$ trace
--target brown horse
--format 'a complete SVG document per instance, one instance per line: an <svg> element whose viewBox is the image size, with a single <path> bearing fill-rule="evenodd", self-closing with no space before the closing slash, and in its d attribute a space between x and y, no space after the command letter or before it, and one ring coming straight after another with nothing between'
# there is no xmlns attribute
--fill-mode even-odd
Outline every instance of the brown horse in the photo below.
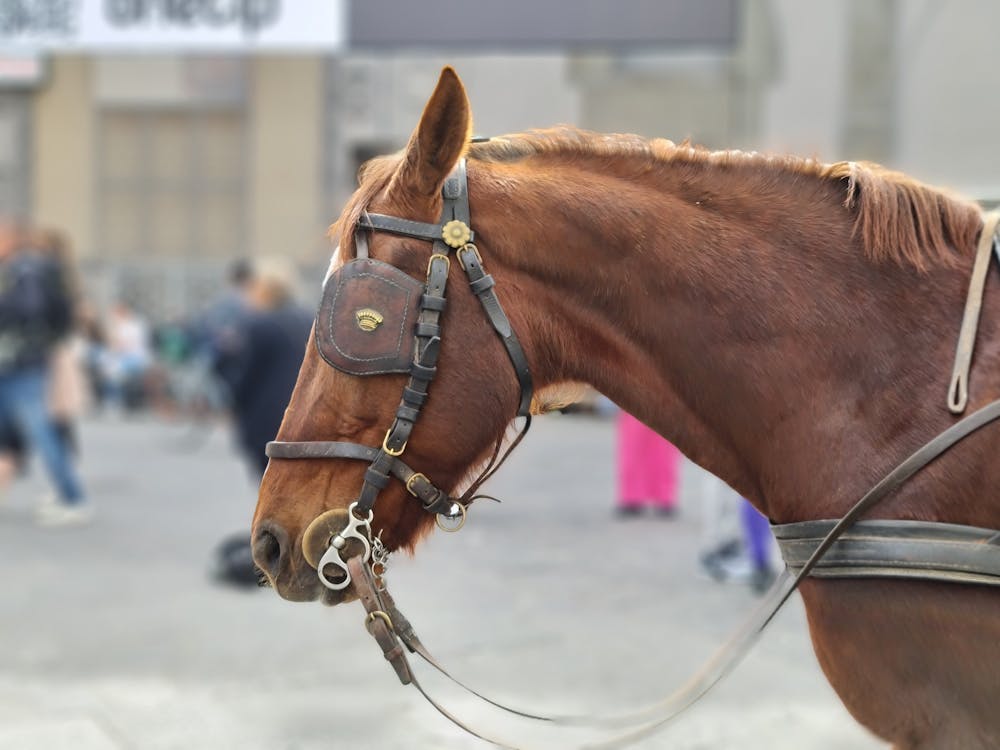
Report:
<svg viewBox="0 0 1000 750"><path fill-rule="evenodd" d="M874 165L707 151L665 141L558 129L470 144L471 118L466 92L454 72L446 68L405 151L370 163L338 223L336 264L354 255L353 228L364 210L432 223L440 216L442 183L461 157L466 157L471 215L477 245L529 360L540 401L566 383L588 382L680 447L688 456L732 485L777 523L839 517L880 477L918 446L957 419L945 407L950 368L981 219L977 207ZM899 748L995 748L1000 746L1000 595L986 587L913 581L809 579L801 586L816 654L830 682L858 721ZM406 460L447 491L460 487L488 455L518 409L519 388L506 354L468 285L458 280L450 291L437 377L406 451ZM272 460L262 485L254 523L255 559L284 598L335 603L353 598L353 592L325 590L301 552L304 529L324 510L346 507L357 495L365 467L354 460ZM279 435L282 440L346 440L378 447L393 417L404 376L353 377L328 366L310 344ZM946 455L874 510L873 518L934 520L1000 529L998 428L986 428ZM1000 297L996 272L990 272L982 316L969 408L1000 397ZM390 550L413 547L433 521L395 482L379 495L372 525ZM429 242L373 232L370 255L422 280L431 251Z"/></svg>

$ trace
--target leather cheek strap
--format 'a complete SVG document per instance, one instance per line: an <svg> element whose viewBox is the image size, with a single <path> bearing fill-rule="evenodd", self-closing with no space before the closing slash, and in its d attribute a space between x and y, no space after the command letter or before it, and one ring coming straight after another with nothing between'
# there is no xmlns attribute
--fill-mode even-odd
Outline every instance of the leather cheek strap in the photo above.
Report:
<svg viewBox="0 0 1000 750"><path fill-rule="evenodd" d="M504 310L495 292L495 282L492 276L486 273L483 267L481 258L475 246L470 244L459 250L458 257L470 283L470 287L479 300L491 324L507 351L520 386L521 395L518 410L518 416L529 416L533 390L533 382L527 358Z"/></svg>

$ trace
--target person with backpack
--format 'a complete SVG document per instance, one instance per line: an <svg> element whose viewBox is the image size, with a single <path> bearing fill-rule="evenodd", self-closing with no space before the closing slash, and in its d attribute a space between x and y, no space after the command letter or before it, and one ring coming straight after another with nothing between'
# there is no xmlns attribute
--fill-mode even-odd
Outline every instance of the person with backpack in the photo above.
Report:
<svg viewBox="0 0 1000 750"><path fill-rule="evenodd" d="M52 258L32 247L27 230L13 220L0 218L0 426L17 431L41 458L56 491L56 501L41 505L38 520L42 525L75 525L89 522L93 515L93 506L88 502L65 441L60 438L50 415L47 396L50 362L55 345L68 334L72 324L72 305L61 271Z"/></svg>

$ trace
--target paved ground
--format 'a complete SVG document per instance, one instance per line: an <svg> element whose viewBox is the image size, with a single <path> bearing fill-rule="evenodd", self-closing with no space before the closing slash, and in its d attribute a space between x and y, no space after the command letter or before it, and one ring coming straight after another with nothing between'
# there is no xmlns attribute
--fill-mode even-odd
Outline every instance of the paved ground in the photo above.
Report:
<svg viewBox="0 0 1000 750"><path fill-rule="evenodd" d="M84 530L43 530L32 524L31 507L44 488L37 478L18 484L0 515L0 750L215 750L426 749L487 747L455 730L412 690L401 688L362 629L358 605L340 609L284 603L271 591L240 592L218 587L207 578L208 553L219 538L248 524L254 493L220 429L192 451L179 450L184 430L143 420L87 423L84 470L101 515ZM389 577L398 602L428 644L455 672L490 693L539 710L594 711L637 706L678 686L719 644L755 602L748 590L706 582L697 570L697 499L688 488L679 520L611 521L611 435L608 423L580 416L539 419L532 434L491 487L507 502L477 507L462 534L434 536L412 559L395 560ZM796 599L728 682L663 732L636 745L641 748L873 750L882 746L854 724L825 683L809 647L802 608ZM566 748L580 743L485 711L424 670L426 686L475 724L531 748Z"/></svg>

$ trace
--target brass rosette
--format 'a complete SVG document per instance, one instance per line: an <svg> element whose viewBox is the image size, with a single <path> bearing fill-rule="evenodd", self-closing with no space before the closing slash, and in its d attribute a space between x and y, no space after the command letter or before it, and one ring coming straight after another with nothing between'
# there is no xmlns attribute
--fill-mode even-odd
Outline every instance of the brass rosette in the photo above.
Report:
<svg viewBox="0 0 1000 750"><path fill-rule="evenodd" d="M469 242L472 236L471 231L467 224L460 220L453 220L446 223L442 229L442 238L445 244L455 249L461 248Z"/></svg>

